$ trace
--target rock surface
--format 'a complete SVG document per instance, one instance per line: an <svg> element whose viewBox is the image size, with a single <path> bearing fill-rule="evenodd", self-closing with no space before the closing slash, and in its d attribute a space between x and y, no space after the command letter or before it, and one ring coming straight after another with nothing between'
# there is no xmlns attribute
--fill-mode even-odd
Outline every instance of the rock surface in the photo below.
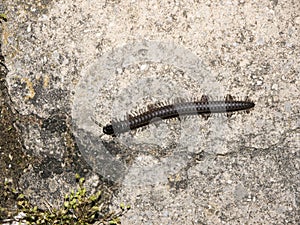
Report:
<svg viewBox="0 0 300 225"><path fill-rule="evenodd" d="M246 1L238 0L218 2L212 1L92 1L75 0L47 1L34 0L23 2L12 0L0 3L0 9L8 16L8 21L1 24L2 40L2 53L6 61L1 60L1 121L1 179L14 179L35 204L43 207L45 199L54 205L59 205L64 194L74 186L74 173L86 176L91 189L98 189L104 186L116 190L111 203L118 206L121 201L130 204L132 209L121 218L124 224L299 224L300 196L300 152L299 129L300 119L299 97L300 65L300 4L296 1ZM250 114L238 114L228 118L222 115L204 119L199 117L163 122L135 132L129 132L117 137L109 137L102 134L101 127L113 119L123 119L127 113L134 114L147 110L147 106L159 102L172 102L179 98L191 99L207 93L212 99L224 97L227 93L242 98L248 96L257 104ZM12 146L7 140L17 140Z"/></svg>

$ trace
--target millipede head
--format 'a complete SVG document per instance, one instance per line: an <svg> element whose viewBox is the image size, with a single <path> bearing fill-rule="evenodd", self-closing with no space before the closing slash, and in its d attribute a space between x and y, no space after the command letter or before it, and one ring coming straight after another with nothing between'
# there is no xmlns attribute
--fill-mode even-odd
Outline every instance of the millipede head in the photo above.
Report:
<svg viewBox="0 0 300 225"><path fill-rule="evenodd" d="M109 135L116 136L114 132L113 126L110 124L103 127L103 133Z"/></svg>

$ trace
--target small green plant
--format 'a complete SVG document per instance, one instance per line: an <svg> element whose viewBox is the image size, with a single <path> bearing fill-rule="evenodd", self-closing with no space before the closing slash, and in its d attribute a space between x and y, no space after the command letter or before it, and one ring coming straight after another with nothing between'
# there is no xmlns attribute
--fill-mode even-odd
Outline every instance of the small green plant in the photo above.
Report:
<svg viewBox="0 0 300 225"><path fill-rule="evenodd" d="M10 191L16 195L17 204L18 208L15 213L5 213L11 217L2 221L10 222L14 221L25 222L30 225L41 225L45 224L62 225L81 225L98 224L105 224L116 225L120 224L120 218L130 207L123 204L120 205L120 212L109 212L102 197L102 192L100 191L88 197L84 184L85 179L76 174L76 179L78 183L78 188L76 191L72 191L64 196L64 202L62 207L58 209L51 207L46 210L39 209L38 207L31 204L24 194L20 194L12 187ZM12 215L21 214L23 215L21 219L16 219ZM0 216L2 211L7 209L0 208ZM1 215L0 217L0 223L1 221Z"/></svg>

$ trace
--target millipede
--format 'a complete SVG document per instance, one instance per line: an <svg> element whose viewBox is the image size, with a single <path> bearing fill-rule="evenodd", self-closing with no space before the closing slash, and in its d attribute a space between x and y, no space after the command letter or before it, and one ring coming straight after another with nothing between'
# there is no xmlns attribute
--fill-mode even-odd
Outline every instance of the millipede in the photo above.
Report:
<svg viewBox="0 0 300 225"><path fill-rule="evenodd" d="M136 115L129 115L123 120L114 120L109 124L103 127L103 133L109 135L114 136L149 125L149 124L159 120L163 120L168 119L184 117L192 115L201 115L207 120L212 113L227 113L227 116L231 116L235 112L240 111L244 111L249 112L249 110L255 106L254 102L249 99L247 96L245 100L235 100L231 95L227 95L224 100L219 100L213 101L209 100L208 96L203 95L200 100L192 101L178 100L174 103L165 105L161 103L155 105L149 106L147 111L140 113Z"/></svg>

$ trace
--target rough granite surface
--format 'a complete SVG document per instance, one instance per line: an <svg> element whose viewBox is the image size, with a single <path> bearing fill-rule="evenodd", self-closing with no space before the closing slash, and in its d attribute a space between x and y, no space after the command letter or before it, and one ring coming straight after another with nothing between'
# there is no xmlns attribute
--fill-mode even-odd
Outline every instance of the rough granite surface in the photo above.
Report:
<svg viewBox="0 0 300 225"><path fill-rule="evenodd" d="M22 137L22 153L32 160L18 178L18 184L33 201L43 207L46 198L50 204L59 205L62 197L74 184L71 178L77 173L84 174L91 189L96 189L105 184L115 190L112 199L112 207L116 207L122 202L131 205L131 210L122 217L123 224L300 224L300 21L300 2L284 0L245 1L241 0L215 1L193 1L75 0L33 0L27 1L1 0L0 10L7 15L8 21L1 23L2 39L2 52L8 72L5 80L13 107L21 116L17 125ZM179 98L190 99L199 98L205 93L212 99L222 99L228 93L242 100L248 95L257 105L249 114L236 114L229 118L221 115L211 117L207 120L198 117L159 123L142 130L134 131L115 137L102 134L102 126L114 119L123 119L127 113L133 114L147 110L147 106L160 102L172 102Z"/></svg>

